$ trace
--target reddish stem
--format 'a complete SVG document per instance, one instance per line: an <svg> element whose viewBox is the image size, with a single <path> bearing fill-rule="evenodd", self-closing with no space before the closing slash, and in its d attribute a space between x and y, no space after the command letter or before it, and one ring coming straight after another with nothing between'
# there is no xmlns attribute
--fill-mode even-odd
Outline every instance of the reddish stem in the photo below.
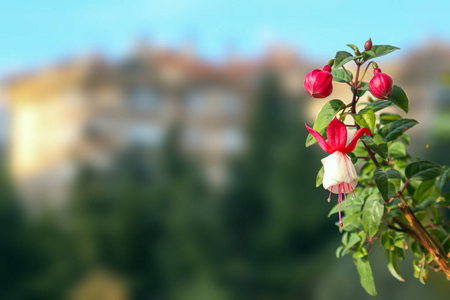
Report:
<svg viewBox="0 0 450 300"><path fill-rule="evenodd" d="M360 70L360 66L358 63L354 82L353 87L353 96L351 104L351 109L352 113L356 114L356 104L358 100L357 95L357 89L359 84L358 79ZM376 160L374 152L367 146L365 142L362 143L365 147L368 153L369 158L373 161L376 166L376 167L380 168L381 167L377 160ZM360 127L356 122L355 125L356 129L360 129Z"/></svg>

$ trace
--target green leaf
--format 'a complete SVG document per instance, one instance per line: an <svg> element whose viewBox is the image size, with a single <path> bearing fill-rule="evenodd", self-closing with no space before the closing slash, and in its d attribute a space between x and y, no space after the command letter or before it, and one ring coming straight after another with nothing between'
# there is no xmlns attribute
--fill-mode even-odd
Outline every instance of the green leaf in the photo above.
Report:
<svg viewBox="0 0 450 300"><path fill-rule="evenodd" d="M333 69L337 69L343 65L351 60L352 60L353 55L346 51L338 51L336 54ZM344 62L344 63L341 62L345 61Z"/></svg>
<svg viewBox="0 0 450 300"><path fill-rule="evenodd" d="M415 260L413 261L414 271L414 276L417 278L419 278L419 281L423 284L425 284L423 276L426 272L424 268L425 264L425 254L422 254L422 258L419 262L419 260Z"/></svg>
<svg viewBox="0 0 450 300"><path fill-rule="evenodd" d="M367 179L371 181L373 176L373 171L375 170L376 166L370 161L369 161L361 167L360 174L361 179Z"/></svg>
<svg viewBox="0 0 450 300"><path fill-rule="evenodd" d="M431 197L428 197L419 204L417 205L415 205L415 211L418 212L422 211L428 208L430 205L435 204L438 199L437 198L441 199L439 196L435 198ZM440 207L441 206L440 204L442 203L439 203Z"/></svg>
<svg viewBox="0 0 450 300"><path fill-rule="evenodd" d="M407 155L405 146L402 142L398 141L394 141L389 148L389 152L391 157L398 158L404 157Z"/></svg>
<svg viewBox="0 0 450 300"><path fill-rule="evenodd" d="M363 156L361 157L367 156L367 151L362 142L360 141L358 142L357 143L355 149L351 152L355 154L355 156ZM365 136L364 134L363 136Z"/></svg>
<svg viewBox="0 0 450 300"><path fill-rule="evenodd" d="M420 246L418 242L417 241L413 241L411 245L411 250L416 257L421 258L422 256L422 251Z"/></svg>
<svg viewBox="0 0 450 300"><path fill-rule="evenodd" d="M371 110L374 112L376 112L385 108L391 105L392 103L391 101L387 100L378 100L368 105L359 112L359 114L363 115L366 111Z"/></svg>
<svg viewBox="0 0 450 300"><path fill-rule="evenodd" d="M411 141L411 139L409 135L405 133L403 135L402 133L401 139L408 145L410 145Z"/></svg>
<svg viewBox="0 0 450 300"><path fill-rule="evenodd" d="M408 129L414 126L419 123L415 120L411 119L403 119L392 122L388 125L383 126L379 131L379 133L387 142L392 141L396 139L400 136Z"/></svg>
<svg viewBox="0 0 450 300"><path fill-rule="evenodd" d="M388 124L394 121L396 121L402 119L402 117L401 116L397 114L387 113L381 113L380 116L380 122L383 126L384 125Z"/></svg>
<svg viewBox="0 0 450 300"><path fill-rule="evenodd" d="M398 191L400 186L401 174L397 171L393 169L388 170L384 172L381 168L377 168L374 172L373 179L374 179L379 190L384 200L386 200L396 195Z"/></svg>
<svg viewBox="0 0 450 300"><path fill-rule="evenodd" d="M349 237L348 242L345 248L343 249L342 254L348 253L347 252L348 250L359 242L361 241L361 239L359 235L355 232L351 232Z"/></svg>
<svg viewBox="0 0 450 300"><path fill-rule="evenodd" d="M361 126L369 129L371 133L374 133L374 131L376 119L374 112L372 110L368 110L363 113L365 114L351 114L357 124Z"/></svg>
<svg viewBox="0 0 450 300"><path fill-rule="evenodd" d="M342 238L341 240L343 245L346 245L348 242L348 232L344 232L346 233L343 233Z"/></svg>
<svg viewBox="0 0 450 300"><path fill-rule="evenodd" d="M441 223L443 218L439 212L439 211L436 207L432 206L430 206L430 209L432 213L432 217L431 221L435 224L437 224ZM423 204L425 202L424 200Z"/></svg>
<svg viewBox="0 0 450 300"><path fill-rule="evenodd" d="M426 215L425 211L415 211L415 215L417 219L421 222L423 221Z"/></svg>
<svg viewBox="0 0 450 300"><path fill-rule="evenodd" d="M362 55L356 56L354 56L346 51L340 51L336 53L335 60L334 64L333 69L337 69L344 65L352 60L362 57Z"/></svg>
<svg viewBox="0 0 450 300"><path fill-rule="evenodd" d="M360 85L360 86L357 91L357 95L358 97L362 97L368 90L369 92L369 83L365 82L362 82ZM351 90L353 94L354 90L352 86L351 89Z"/></svg>
<svg viewBox="0 0 450 300"><path fill-rule="evenodd" d="M433 162L429 161L417 161L419 162L414 162L408 165L405 170L405 176L410 179L415 179L423 181L433 179L440 176L443 172L443 168L439 165Z"/></svg>
<svg viewBox="0 0 450 300"><path fill-rule="evenodd" d="M342 69L335 69L331 72L333 76L333 81L340 82L350 82L350 80L347 75L345 71ZM353 80L353 75L348 69L347 71L348 73Z"/></svg>
<svg viewBox="0 0 450 300"><path fill-rule="evenodd" d="M343 218L343 225L342 230L348 231L352 231L360 227L361 219L361 212L357 212L349 216L345 216L345 218Z"/></svg>
<svg viewBox="0 0 450 300"><path fill-rule="evenodd" d="M369 127L368 127L372 134L373 132L374 134L375 125L376 121L376 117L373 111L374 110L370 110L366 112L365 111L362 115L362 116L366 122Z"/></svg>
<svg viewBox="0 0 450 300"><path fill-rule="evenodd" d="M344 204L341 208L344 213L345 211L345 214L350 216L357 212L361 210L361 207L363 203L363 199L360 197L358 196L352 199L348 199L348 207L344 207L346 206ZM338 204L336 204L330 211L328 215L328 217L329 217L334 214L338 213Z"/></svg>
<svg viewBox="0 0 450 300"><path fill-rule="evenodd" d="M405 234L401 232L393 232L394 238L394 243L395 247L399 248L400 249L404 249L406 245L406 249L407 248L407 244L405 240Z"/></svg>
<svg viewBox="0 0 450 300"><path fill-rule="evenodd" d="M379 155L384 159L388 158L387 157L388 149L386 141L378 134L375 134L372 136L365 135L361 137L361 140L372 150Z"/></svg>
<svg viewBox="0 0 450 300"><path fill-rule="evenodd" d="M395 255L396 255L399 260L403 260L405 259L404 252L404 248L402 248L396 247L394 250ZM404 240L405 245L407 245L406 241Z"/></svg>
<svg viewBox="0 0 450 300"><path fill-rule="evenodd" d="M322 166L318 173L316 177L316 187L319 187L323 182L324 171L324 167Z"/></svg>
<svg viewBox="0 0 450 300"><path fill-rule="evenodd" d="M340 246L336 249L336 257L339 258L341 257L341 253L344 247L342 245Z"/></svg>
<svg viewBox="0 0 450 300"><path fill-rule="evenodd" d="M450 193L445 193L440 196L442 197L439 197L437 202L438 202L440 207L450 207Z"/></svg>
<svg viewBox="0 0 450 300"><path fill-rule="evenodd" d="M361 126L362 127L369 128L369 125L365 122L367 121L363 118L364 117L358 114L351 114L351 115L357 124Z"/></svg>
<svg viewBox="0 0 450 300"><path fill-rule="evenodd" d="M435 184L435 179L432 179L428 180L421 182L419 186L417 187L413 196L413 198L417 203L421 203L424 199L426 199L431 192Z"/></svg>
<svg viewBox="0 0 450 300"><path fill-rule="evenodd" d="M360 51L359 50L358 47L352 44L348 44L346 45L355 51L358 51L356 50Z"/></svg>
<svg viewBox="0 0 450 300"><path fill-rule="evenodd" d="M379 228L381 220L383 216L384 212L384 202L380 200L378 195L376 194L370 196L366 201L363 211L363 215L362 219L365 232L372 238L377 232Z"/></svg>
<svg viewBox="0 0 450 300"><path fill-rule="evenodd" d="M388 269L392 276L398 280L403 282L405 281L403 277L399 274L396 256L394 251L392 251L386 250L386 254L387 262Z"/></svg>
<svg viewBox="0 0 450 300"><path fill-rule="evenodd" d="M367 61L367 60L386 55L396 50L400 49L400 48L388 45L373 45L371 49L368 51L363 52L362 55L364 56L364 60Z"/></svg>
<svg viewBox="0 0 450 300"><path fill-rule="evenodd" d="M436 186L435 184L436 190L440 193L442 193L442 190L445 184L448 180L450 177L450 169L446 169L436 182Z"/></svg>
<svg viewBox="0 0 450 300"><path fill-rule="evenodd" d="M356 258L360 258L364 257L368 255L367 250L363 247L362 246L358 247L358 248L354 250L353 256L354 260Z"/></svg>
<svg viewBox="0 0 450 300"><path fill-rule="evenodd" d="M388 100L395 104L395 105L407 113L409 108L408 105L408 99L406 94L403 90L403 89L395 85L394 84L393 90L390 96L389 96Z"/></svg>
<svg viewBox="0 0 450 300"><path fill-rule="evenodd" d="M354 165L357 163L358 159L354 153L353 152L349 152L347 155L349 156L351 160Z"/></svg>
<svg viewBox="0 0 450 300"><path fill-rule="evenodd" d="M322 108L318 115L314 124L313 129L320 133L323 137L325 135L327 126L338 112L346 106L342 101L338 99L334 99L326 103ZM311 134L309 134L306 140L306 147L309 147L317 142Z"/></svg>
<svg viewBox="0 0 450 300"><path fill-rule="evenodd" d="M394 250L395 246L394 245L394 241L391 230L387 230L383 232L382 233L380 237L380 242L383 247L387 250Z"/></svg>
<svg viewBox="0 0 450 300"><path fill-rule="evenodd" d="M377 294L371 267L367 256L366 256L359 258L355 258L353 259L360 277L360 282L362 286L366 291L369 295L376 296Z"/></svg>

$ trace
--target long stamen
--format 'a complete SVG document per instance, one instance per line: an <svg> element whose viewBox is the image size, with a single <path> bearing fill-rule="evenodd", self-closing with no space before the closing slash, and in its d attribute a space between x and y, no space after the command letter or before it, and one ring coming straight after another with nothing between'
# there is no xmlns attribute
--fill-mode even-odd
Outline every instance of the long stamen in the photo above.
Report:
<svg viewBox="0 0 450 300"><path fill-rule="evenodd" d="M340 185L338 185L338 201L341 202L341 194Z"/></svg>
<svg viewBox="0 0 450 300"><path fill-rule="evenodd" d="M342 183L343 187L343 193L344 195L346 208L348 208L346 197L345 188L344 183Z"/></svg>
<svg viewBox="0 0 450 300"><path fill-rule="evenodd" d="M354 196L356 199L356 192L355 194L354 190L350 185L349 183L348 185L352 199L353 199Z"/></svg>
<svg viewBox="0 0 450 300"><path fill-rule="evenodd" d="M353 190L348 182L347 184L350 195L350 196L353 201L353 197L354 198L352 193L353 191Z"/></svg>
<svg viewBox="0 0 450 300"><path fill-rule="evenodd" d="M333 189L333 187L332 185L329 196L327 200L329 202L330 202Z"/></svg>
<svg viewBox="0 0 450 300"><path fill-rule="evenodd" d="M343 226L341 214L341 204L342 200L341 195L341 185L338 185L338 196L339 194L338 198L339 212L339 223L342 228Z"/></svg>

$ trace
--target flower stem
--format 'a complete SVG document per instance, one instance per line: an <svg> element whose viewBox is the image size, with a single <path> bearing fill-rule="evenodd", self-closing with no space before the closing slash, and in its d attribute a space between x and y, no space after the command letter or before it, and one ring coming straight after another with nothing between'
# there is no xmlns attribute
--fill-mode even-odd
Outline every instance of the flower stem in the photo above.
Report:
<svg viewBox="0 0 450 300"><path fill-rule="evenodd" d="M353 96L351 104L352 106L352 113L356 113L356 107L357 89L359 84L358 80L360 69L360 65L357 65L356 75L355 76L355 80L352 87L353 87Z"/></svg>
<svg viewBox="0 0 450 300"><path fill-rule="evenodd" d="M407 179L400 193L401 196L404 192L407 186L410 181L410 179Z"/></svg>
<svg viewBox="0 0 450 300"><path fill-rule="evenodd" d="M352 87L353 87L353 96L351 104L351 112L355 114L356 114L356 104L359 97L357 97L357 88L359 84L358 80L360 69L361 66L358 63L354 83ZM368 147L364 141L363 142L363 143L368 153L369 158L373 161L376 166L376 167L380 168L381 167L377 160L376 160L374 152ZM355 124L356 128L360 130L360 126L356 123Z"/></svg>
<svg viewBox="0 0 450 300"><path fill-rule="evenodd" d="M364 79L365 76L367 71L371 64L369 62L367 66L368 67L366 67L362 77L361 80L360 84L359 85L361 84L363 79Z"/></svg>
<svg viewBox="0 0 450 300"><path fill-rule="evenodd" d="M349 85L353 86L354 84L351 77L348 72L343 65L342 67L350 81L351 84ZM357 82L357 79L356 80Z"/></svg>
<svg viewBox="0 0 450 300"><path fill-rule="evenodd" d="M377 160L376 160L374 152L372 152L372 150L368 147L364 141L362 141L362 142L366 149L368 153L368 155L372 160L373 161L377 168L381 168L381 167Z"/></svg>
<svg viewBox="0 0 450 300"><path fill-rule="evenodd" d="M409 205L401 194L399 192L399 198L402 202L398 204L400 209L416 234L416 239L422 247L426 248L440 268L446 275L450 281L450 267L447 256L440 246L436 241L428 232L420 222L412 211Z"/></svg>

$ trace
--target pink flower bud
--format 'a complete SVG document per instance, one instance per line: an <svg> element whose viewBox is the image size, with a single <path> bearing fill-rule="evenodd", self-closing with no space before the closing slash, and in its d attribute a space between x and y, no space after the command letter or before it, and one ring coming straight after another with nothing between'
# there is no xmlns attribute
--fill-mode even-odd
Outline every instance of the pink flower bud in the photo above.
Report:
<svg viewBox="0 0 450 300"><path fill-rule="evenodd" d="M324 66L322 71L318 69L316 69L307 74L304 81L304 86L306 90L312 97L317 98L323 98L328 97L331 93L333 89L332 82L333 77L331 73L331 67L328 65Z"/></svg>
<svg viewBox="0 0 450 300"><path fill-rule="evenodd" d="M380 99L384 99L388 98L391 94L393 89L393 81L391 77L386 74L382 73L381 74L381 69L378 68L374 69L374 75L369 84L370 91L376 98Z"/></svg>

